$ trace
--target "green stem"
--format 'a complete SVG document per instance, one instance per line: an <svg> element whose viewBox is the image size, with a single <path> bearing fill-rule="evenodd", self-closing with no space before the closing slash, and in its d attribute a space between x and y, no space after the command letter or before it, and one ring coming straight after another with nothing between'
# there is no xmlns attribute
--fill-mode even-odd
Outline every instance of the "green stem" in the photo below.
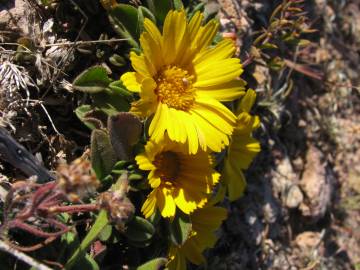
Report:
<svg viewBox="0 0 360 270"><path fill-rule="evenodd" d="M64 268L67 270L73 269L72 268L77 261L86 255L86 250L88 249L92 242L94 242L97 237L102 230L109 222L108 218L107 213L105 210L101 210L94 224L86 236L83 240L80 245L75 251L71 257L67 262Z"/></svg>

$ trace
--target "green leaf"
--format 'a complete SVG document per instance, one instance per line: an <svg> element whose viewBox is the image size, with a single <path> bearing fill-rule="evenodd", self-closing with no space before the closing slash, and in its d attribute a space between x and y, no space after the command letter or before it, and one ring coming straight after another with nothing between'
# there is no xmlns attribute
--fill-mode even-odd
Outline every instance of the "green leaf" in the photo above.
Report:
<svg viewBox="0 0 360 270"><path fill-rule="evenodd" d="M96 270L100 270L100 268L96 261L88 254L86 254L84 258L81 261L81 262L75 265L76 267L76 269L81 269Z"/></svg>
<svg viewBox="0 0 360 270"><path fill-rule="evenodd" d="M127 4L117 4L110 10L109 14L109 18L110 22L113 26L115 31L120 35L125 38L127 38L130 45L136 48L139 48L139 45L136 40L138 40L140 36L141 31L143 22L139 20L138 11L135 7Z"/></svg>
<svg viewBox="0 0 360 270"><path fill-rule="evenodd" d="M79 119L81 121L89 128L92 130L97 128L99 129L103 127L104 127L104 121L106 124L106 121L107 115L103 112L99 110L94 109L92 106L88 105L82 105L77 108L76 107L75 113Z"/></svg>
<svg viewBox="0 0 360 270"><path fill-rule="evenodd" d="M128 177L129 181L136 181L141 180L143 179L143 175L136 173L132 173L131 175L130 173L129 179Z"/></svg>
<svg viewBox="0 0 360 270"><path fill-rule="evenodd" d="M177 10L182 10L180 9L184 8L184 6L181 0L173 0L174 8Z"/></svg>
<svg viewBox="0 0 360 270"><path fill-rule="evenodd" d="M147 3L149 8L155 16L157 21L160 24L158 25L162 25L168 12L173 8L173 4L172 1L168 0L148 0Z"/></svg>
<svg viewBox="0 0 360 270"><path fill-rule="evenodd" d="M145 219L138 216L135 216L131 221L127 223L127 229L125 233L125 236L130 240L136 242L144 242L150 240L153 236L155 232L155 228L154 227L150 222Z"/></svg>
<svg viewBox="0 0 360 270"><path fill-rule="evenodd" d="M126 60L121 56L117 54L113 54L109 59L110 63L117 67L121 67L126 65Z"/></svg>
<svg viewBox="0 0 360 270"><path fill-rule="evenodd" d="M147 8L143 6L139 6L138 9L139 18L143 23L144 19L144 18L148 18L149 19L155 23L156 23L156 19L153 13L154 12L152 12Z"/></svg>
<svg viewBox="0 0 360 270"><path fill-rule="evenodd" d="M71 257L67 262L65 266L65 270L70 270L78 260L86 256L86 250L88 249L92 242L94 242L100 233L103 229L109 222L108 218L107 213L105 210L101 210L94 224L79 246L75 251ZM93 268L91 269L95 269L97 268Z"/></svg>
<svg viewBox="0 0 360 270"><path fill-rule="evenodd" d="M163 269L168 261L166 258L155 258L157 259L153 259L143 264L136 268L136 270L158 270Z"/></svg>
<svg viewBox="0 0 360 270"><path fill-rule="evenodd" d="M126 112L122 112L112 116L108 117L108 127L111 143L116 155L119 160L129 160L132 156L132 152L131 150L132 146L136 144L140 138L142 130L142 123L137 117L130 113Z"/></svg>
<svg viewBox="0 0 360 270"><path fill-rule="evenodd" d="M120 95L126 98L127 100L132 101L134 100L133 93L132 93L126 89L120 80L116 81L115 81L111 83L110 82L109 89L111 90L115 93Z"/></svg>
<svg viewBox="0 0 360 270"><path fill-rule="evenodd" d="M278 47L274 44L268 42L266 43L265 43L260 46L259 45L259 49L278 49Z"/></svg>
<svg viewBox="0 0 360 270"><path fill-rule="evenodd" d="M268 64L268 67L273 70L278 71L282 69L285 65L284 61L279 57L278 56L276 57L271 59Z"/></svg>
<svg viewBox="0 0 360 270"><path fill-rule="evenodd" d="M312 43L311 42L311 41L304 39L300 39L298 42L298 46L303 47L307 46Z"/></svg>
<svg viewBox="0 0 360 270"><path fill-rule="evenodd" d="M110 225L106 225L102 230L99 235L99 239L102 241L106 241L111 237L112 231L112 226Z"/></svg>
<svg viewBox="0 0 360 270"><path fill-rule="evenodd" d="M92 107L89 105L81 105L75 109L75 113L76 115L79 119L81 121L91 130L96 128L95 124L91 122L87 122L85 118L86 113L92 111Z"/></svg>
<svg viewBox="0 0 360 270"><path fill-rule="evenodd" d="M97 93L105 90L105 89L111 82L112 81L108 76L107 72L105 68L100 66L95 66L86 70L76 77L74 81L73 80L73 85L75 89L83 92L92 93Z"/></svg>
<svg viewBox="0 0 360 270"><path fill-rule="evenodd" d="M122 160L117 162L116 163L113 168L113 170L122 170L126 169L128 164L130 164L126 161Z"/></svg>
<svg viewBox="0 0 360 270"><path fill-rule="evenodd" d="M177 213L174 219L170 224L170 237L172 241L175 245L179 246L183 245L190 235L192 230L192 224L190 220L189 216L180 211L177 211Z"/></svg>
<svg viewBox="0 0 360 270"><path fill-rule="evenodd" d="M92 131L91 138L91 159L92 167L96 174L97 178L101 180L110 173L116 161L116 157L113 149L111 144L109 136L106 131L97 129Z"/></svg>
<svg viewBox="0 0 360 270"><path fill-rule="evenodd" d="M100 93L96 93L91 95L94 102L94 106L95 106L102 111L108 115L114 115L118 113L118 112L127 111L130 109L130 102L121 94L115 91L111 91L107 90Z"/></svg>

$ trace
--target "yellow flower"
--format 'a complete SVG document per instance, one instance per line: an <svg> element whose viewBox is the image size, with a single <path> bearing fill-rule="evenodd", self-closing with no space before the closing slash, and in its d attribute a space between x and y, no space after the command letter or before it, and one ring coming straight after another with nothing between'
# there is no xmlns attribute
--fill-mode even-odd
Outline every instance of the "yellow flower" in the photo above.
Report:
<svg viewBox="0 0 360 270"><path fill-rule="evenodd" d="M186 214L189 214L197 208L202 208L207 201L208 196L211 192L214 185L219 181L220 175L212 167L212 159L207 152L201 151L193 155L188 155L186 146L169 140L166 135L163 140L159 143L148 141L145 147L145 152L135 157L140 169L149 171L148 180L152 190L143 205L141 210L146 218L150 217L157 207L160 211L163 217L171 217L175 216L176 208L177 207Z"/></svg>
<svg viewBox="0 0 360 270"><path fill-rule="evenodd" d="M166 131L171 140L182 143L187 143L189 153L195 154L199 148L205 151L209 148L217 153L229 144L229 136L232 132L237 117L219 101L231 101L240 97L244 94L244 81L236 79L243 71L239 59L231 58L235 50L234 46L230 40L224 40L211 48L211 43L218 30L218 24L214 19L202 26L203 15L198 12L187 23L185 11L170 11L165 18L162 34L150 19L145 19L144 24L145 30L140 39L142 53L138 55L131 51L130 58L135 72L127 72L121 78L124 85L130 90L139 93L140 99L132 104L131 112L142 117L148 117L153 116L149 128L149 134L152 140L158 142L163 138Z"/></svg>
<svg viewBox="0 0 360 270"><path fill-rule="evenodd" d="M237 124L232 136L232 140L228 149L228 153L224 163L224 168L222 174L224 180L227 186L229 198L232 201L238 199L242 194L246 186L246 182L243 170L247 169L258 152L260 152L260 145L258 141L252 137L252 131L260 126L260 121L258 116L253 116L249 114L250 110L254 103L256 98L256 94L254 90L249 89L240 102L239 109L241 111L237 119Z"/></svg>
<svg viewBox="0 0 360 270"><path fill-rule="evenodd" d="M188 260L197 265L204 263L206 261L202 253L205 249L214 247L217 239L214 233L220 226L223 220L226 219L227 213L226 209L219 207L211 206L207 206L197 210L190 216L193 228L193 234L181 247L173 245L170 248L169 255L170 261L168 265L168 270L186 270L186 261Z"/></svg>

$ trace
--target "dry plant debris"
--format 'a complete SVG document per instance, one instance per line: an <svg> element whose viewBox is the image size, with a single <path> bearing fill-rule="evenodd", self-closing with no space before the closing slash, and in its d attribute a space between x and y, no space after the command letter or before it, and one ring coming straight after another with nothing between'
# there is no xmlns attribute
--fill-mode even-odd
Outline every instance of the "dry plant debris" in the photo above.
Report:
<svg viewBox="0 0 360 270"><path fill-rule="evenodd" d="M0 264L2 269L107 269L184 269L184 260L190 261L189 269L360 269L360 68L360 6L357 0L328 1L276 0L267 1L257 0L158 1L12 0L0 2L0 127L8 130L17 143L28 150L32 164L20 154L16 160L46 169L58 180L43 183L5 160L0 161ZM214 195L208 202L216 204L214 218L208 220L210 234L204 234L196 220L189 205L175 203L176 213L170 218L165 217L169 212L158 198L155 205L161 210L145 220L140 208L150 190L166 190L170 183L163 181L159 189L154 188L156 179L147 182L147 171L160 164L168 166L162 172L163 180L176 175L172 161L180 158L160 152L154 162L134 161L149 138L148 129L158 132L150 123L160 117L149 117L149 110L137 111L139 118L128 114L132 102L140 99L139 108L154 97L132 92L135 82L120 76L133 69L141 58L141 35L143 31L149 31L149 24L144 26L144 18L152 19L161 30L167 13L171 9L183 10L190 19L198 11L203 12L205 23L215 18L220 23L220 30L211 44L235 44L235 56L241 60L243 71L240 81L232 82L250 93L253 88L257 95L255 105L247 111L249 119L257 115L260 121L252 136L261 143L261 151L247 170L236 171L237 178L247 180L239 200L230 201L226 192L227 184L213 174ZM188 87L196 84L197 77L180 69L159 69L153 80L180 85L189 98L184 106L194 102ZM204 237L218 239L203 256L190 256L184 247ZM225 151L213 156L209 162L218 172L222 172L223 160L229 156ZM240 102L227 98L226 107L237 113L244 112ZM169 89L164 86L161 98L174 107L178 97L163 98ZM227 124L216 118L222 127L217 126L222 137ZM171 133L171 138L181 141L181 134ZM147 149L146 158L151 161L152 150ZM195 207L208 211L199 201ZM167 260L179 262L177 268L170 264ZM185 133L190 128L182 123ZM6 145L0 140L0 150ZM248 151L256 149L248 144ZM216 143L207 145L216 149ZM151 62L157 66L155 57ZM143 83L145 88L152 85ZM199 147L204 147L200 139Z"/></svg>

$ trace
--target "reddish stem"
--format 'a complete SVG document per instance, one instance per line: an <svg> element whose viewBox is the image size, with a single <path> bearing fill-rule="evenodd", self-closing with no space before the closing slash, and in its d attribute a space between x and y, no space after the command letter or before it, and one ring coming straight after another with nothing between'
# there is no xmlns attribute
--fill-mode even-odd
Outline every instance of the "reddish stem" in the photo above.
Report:
<svg viewBox="0 0 360 270"><path fill-rule="evenodd" d="M77 205L59 206L54 206L47 209L43 209L41 210L46 210L50 213L65 213L63 212L69 213L86 212L97 211L99 208L99 206L95 204L80 204L82 205Z"/></svg>
<svg viewBox="0 0 360 270"><path fill-rule="evenodd" d="M38 229L19 220L14 220L10 222L9 221L8 227L9 229L14 228L18 228L28 232L36 236L44 238L55 237L57 237L65 233L71 229L67 227L66 228L66 229L58 231L59 232L50 233L42 231Z"/></svg>
<svg viewBox="0 0 360 270"><path fill-rule="evenodd" d="M12 247L18 250L25 252L29 252L37 250L43 247L44 247L52 242L58 238L56 237L50 237L46 239L42 242L34 245L32 246L21 246L14 244L10 242L8 244Z"/></svg>

